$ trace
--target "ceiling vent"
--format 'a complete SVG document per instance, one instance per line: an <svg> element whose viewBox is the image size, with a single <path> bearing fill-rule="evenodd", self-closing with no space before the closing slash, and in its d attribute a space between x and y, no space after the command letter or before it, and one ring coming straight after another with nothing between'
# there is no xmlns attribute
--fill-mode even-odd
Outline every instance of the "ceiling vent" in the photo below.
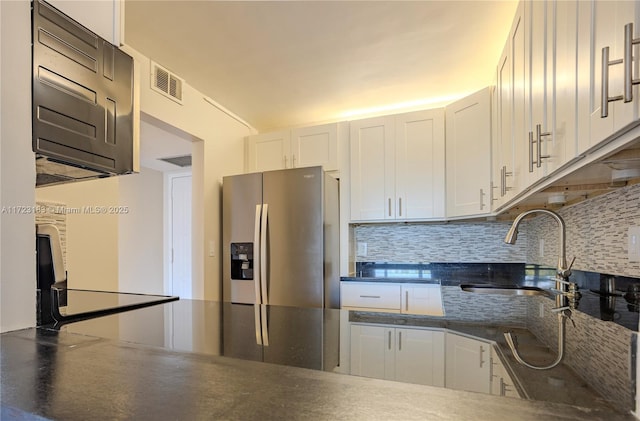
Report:
<svg viewBox="0 0 640 421"><path fill-rule="evenodd" d="M151 77L152 89L177 102L182 105L183 99L183 89L184 79L181 78L154 62L151 62L151 66L152 72Z"/></svg>
<svg viewBox="0 0 640 421"><path fill-rule="evenodd" d="M192 156L190 155L184 155L182 156L171 157L163 158L159 158L159 160L175 165L181 167L190 167L192 164Z"/></svg>

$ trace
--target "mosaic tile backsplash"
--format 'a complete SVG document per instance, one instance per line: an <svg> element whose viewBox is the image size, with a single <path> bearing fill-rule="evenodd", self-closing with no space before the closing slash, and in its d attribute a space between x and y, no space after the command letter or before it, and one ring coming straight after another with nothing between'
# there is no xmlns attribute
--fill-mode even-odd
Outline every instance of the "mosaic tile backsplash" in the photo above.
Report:
<svg viewBox="0 0 640 421"><path fill-rule="evenodd" d="M640 183L617 190L557 211L566 222L566 255L569 260L576 256L574 268L580 270L632 277L640 277L640 262L629 262L627 257L628 245L627 231L630 226L640 226ZM558 238L557 224L551 218L540 216L526 222L524 229L527 233L527 263L556 266ZM539 255L540 239L544 240L544 256Z"/></svg>
<svg viewBox="0 0 640 421"><path fill-rule="evenodd" d="M514 245L507 245L502 241L510 226L509 222L451 222L439 224L381 224L359 225L354 227L354 243L363 242L367 244L366 256L356 256L356 261L409 263L448 262L482 263L497 262L501 263L518 262L525 262L527 251L526 233L522 232L519 236L520 241Z"/></svg>

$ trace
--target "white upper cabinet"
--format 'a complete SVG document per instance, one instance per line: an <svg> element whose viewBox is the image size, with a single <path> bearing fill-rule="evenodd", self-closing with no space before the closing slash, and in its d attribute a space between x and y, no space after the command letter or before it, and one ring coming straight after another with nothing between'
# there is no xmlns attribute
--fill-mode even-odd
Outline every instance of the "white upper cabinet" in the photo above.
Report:
<svg viewBox="0 0 640 421"><path fill-rule="evenodd" d="M289 130L288 131L275 132L250 136L247 139L248 161L247 172L257 172L287 168L290 161L289 157L290 143L291 139Z"/></svg>
<svg viewBox="0 0 640 421"><path fill-rule="evenodd" d="M328 124L310 127L291 129L291 161L292 167L307 167L311 166L322 165L326 171L338 170L338 161L337 124Z"/></svg>
<svg viewBox="0 0 640 421"><path fill-rule="evenodd" d="M579 7L583 8L587 5L580 5L577 0L555 2L555 51L554 92L555 110L551 130L553 134L552 143L547 143L547 154L552 156L549 160L551 171L579 156L580 149L578 145L578 110L580 106L578 99L579 89L578 90L579 55L589 52L587 47L584 52L580 50L578 42L579 22ZM589 93L587 88L584 93ZM587 118L583 121L588 122Z"/></svg>
<svg viewBox="0 0 640 421"><path fill-rule="evenodd" d="M640 1L592 1L592 8L591 47L591 85L593 89L591 93L591 146L595 145L638 119L640 106L640 89L637 84L632 86L632 80L639 79L640 44L633 44L631 40L640 38ZM625 27L629 28L629 34L625 35Z"/></svg>
<svg viewBox="0 0 640 421"><path fill-rule="evenodd" d="M442 109L405 113L395 117L396 180L395 187L397 202L396 217L402 219L413 219L445 217L445 185L444 181L445 173L445 134L444 113Z"/></svg>
<svg viewBox="0 0 640 421"><path fill-rule="evenodd" d="M444 110L438 109L354 121L350 123L351 203L351 221L414 220L437 218L444 218Z"/></svg>
<svg viewBox="0 0 640 421"><path fill-rule="evenodd" d="M522 13L517 14L497 67L496 76L495 106L493 107L495 115L495 130L492 137L492 209L496 209L509 200L520 191L517 184L521 179L520 174L516 174L516 168L521 168L521 164L516 165L514 119L515 115L514 104L514 88L516 84L514 80L514 57L522 61L523 68L523 55L521 51L514 51L514 47L524 48L524 44L518 45L518 37L522 37L524 24ZM521 107L518 111L523 115L524 111L523 107L524 99L522 98ZM519 12L523 10L522 4L518 9ZM519 83L523 84L524 79Z"/></svg>
<svg viewBox="0 0 640 421"><path fill-rule="evenodd" d="M491 212L491 88L487 88L446 107L446 156L447 216L452 217L486 214Z"/></svg>
<svg viewBox="0 0 640 421"><path fill-rule="evenodd" d="M123 0L98 0L88 1L66 0L47 0L48 3L90 30L113 44L117 46L121 46L121 27L124 23L120 13L123 6Z"/></svg>
<svg viewBox="0 0 640 421"><path fill-rule="evenodd" d="M394 118L390 116L354 121L350 122L350 158L351 192L351 220L374 220L395 219L395 143Z"/></svg>
<svg viewBox="0 0 640 421"><path fill-rule="evenodd" d="M525 177L525 184L530 185L550 172L548 167L555 167L564 157L559 157L560 151L559 144L555 131L554 120L555 112L554 94L555 82L554 78L555 60L554 36L555 22L555 2L550 0L541 0L525 2L525 16L527 23L525 42L529 49L526 59L525 66L529 70L526 74L526 102L528 110L526 114L526 128L528 140L528 152L526 156L527 171Z"/></svg>
<svg viewBox="0 0 640 421"><path fill-rule="evenodd" d="M523 1L519 3L509 36L509 48L511 63L511 85L510 89L511 109L511 128L512 134L513 168L510 175L512 188L511 193L516 195L526 188L525 180L528 172L527 158L529 154L528 143L527 115L529 108L526 101L527 83L527 61L528 49L526 43L527 22L525 18L525 6ZM509 185L509 179L506 184Z"/></svg>
<svg viewBox="0 0 640 421"><path fill-rule="evenodd" d="M338 154L337 123L301 128L255 135L247 137L247 172L263 171L314 166L322 166L326 171L338 170Z"/></svg>

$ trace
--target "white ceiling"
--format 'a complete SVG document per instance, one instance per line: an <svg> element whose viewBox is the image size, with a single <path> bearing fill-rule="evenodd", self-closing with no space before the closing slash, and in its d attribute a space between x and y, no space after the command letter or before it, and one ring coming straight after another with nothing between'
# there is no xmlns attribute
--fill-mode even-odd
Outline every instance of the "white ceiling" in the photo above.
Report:
<svg viewBox="0 0 640 421"><path fill-rule="evenodd" d="M443 105L493 83L496 65L505 43L517 5L516 1L256 1L155 1L125 0L125 43L182 77L189 84L242 118L261 132L279 128L330 121L347 120L361 116Z"/></svg>

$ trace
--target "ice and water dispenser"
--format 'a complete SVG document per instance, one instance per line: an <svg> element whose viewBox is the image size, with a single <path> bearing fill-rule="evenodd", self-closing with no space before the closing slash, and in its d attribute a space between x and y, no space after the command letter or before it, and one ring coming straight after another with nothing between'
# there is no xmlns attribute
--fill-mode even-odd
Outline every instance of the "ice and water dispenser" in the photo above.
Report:
<svg viewBox="0 0 640 421"><path fill-rule="evenodd" d="M238 280L253 280L253 264L254 260L253 253L253 243L231 243L230 247L231 269L231 279Z"/></svg>

